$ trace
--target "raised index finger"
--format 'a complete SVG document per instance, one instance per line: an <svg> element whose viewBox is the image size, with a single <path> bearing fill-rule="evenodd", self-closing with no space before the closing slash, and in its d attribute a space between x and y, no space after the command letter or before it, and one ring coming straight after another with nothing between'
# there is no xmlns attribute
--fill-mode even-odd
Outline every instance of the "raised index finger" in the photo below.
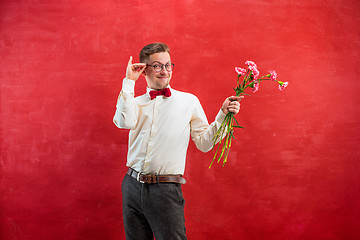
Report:
<svg viewBox="0 0 360 240"><path fill-rule="evenodd" d="M128 65L132 65L132 59L133 59L131 55L128 63Z"/></svg>

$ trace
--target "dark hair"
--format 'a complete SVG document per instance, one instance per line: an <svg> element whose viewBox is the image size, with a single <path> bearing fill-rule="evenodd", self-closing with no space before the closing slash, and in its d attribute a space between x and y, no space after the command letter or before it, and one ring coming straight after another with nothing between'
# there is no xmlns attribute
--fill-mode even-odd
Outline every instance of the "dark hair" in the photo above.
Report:
<svg viewBox="0 0 360 240"><path fill-rule="evenodd" d="M145 63L149 60L149 56L153 54L162 52L166 52L170 53L170 49L165 43L155 42L157 43L153 43L149 44L142 48L139 55L139 59L141 63Z"/></svg>

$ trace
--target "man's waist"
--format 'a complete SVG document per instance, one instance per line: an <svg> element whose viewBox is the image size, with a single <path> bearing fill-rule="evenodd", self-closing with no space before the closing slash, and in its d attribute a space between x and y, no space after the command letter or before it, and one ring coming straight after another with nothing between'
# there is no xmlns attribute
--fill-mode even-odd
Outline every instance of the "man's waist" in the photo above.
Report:
<svg viewBox="0 0 360 240"><path fill-rule="evenodd" d="M146 174L138 172L131 168L128 168L127 174L141 183L146 183L150 184L155 183L176 183L185 184L186 182L186 180L180 174L178 175L166 175L150 174Z"/></svg>

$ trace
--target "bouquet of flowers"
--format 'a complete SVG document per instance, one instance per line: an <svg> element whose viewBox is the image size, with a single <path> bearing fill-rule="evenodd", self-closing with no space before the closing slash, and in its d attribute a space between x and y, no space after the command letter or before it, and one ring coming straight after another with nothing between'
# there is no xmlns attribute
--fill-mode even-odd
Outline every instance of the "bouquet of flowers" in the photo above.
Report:
<svg viewBox="0 0 360 240"><path fill-rule="evenodd" d="M236 93L236 96L249 95L244 92L250 86L252 93L258 92L261 81L268 80L273 81L278 83L278 88L282 91L288 86L288 82L277 81L277 74L274 69L270 71L269 74L259 77L260 73L255 63L251 61L246 61L247 68L235 67L235 71L237 72L237 85L234 89ZM213 139L215 148L216 142L220 139L218 146L212 161L209 167L210 169L216 157L218 164L223 157L223 167L226 162L230 150L231 144L232 139L235 138L233 134L234 128L245 128L240 126L232 112L228 112L225 118ZM240 83L240 77L243 77L243 79ZM219 153L220 146L222 146L220 151ZM224 134L226 136L223 138Z"/></svg>

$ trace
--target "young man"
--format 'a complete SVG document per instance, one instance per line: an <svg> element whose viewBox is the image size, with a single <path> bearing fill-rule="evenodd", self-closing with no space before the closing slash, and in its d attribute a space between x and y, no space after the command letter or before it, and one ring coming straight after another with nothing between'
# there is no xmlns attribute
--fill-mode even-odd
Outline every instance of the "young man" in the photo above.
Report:
<svg viewBox="0 0 360 240"><path fill-rule="evenodd" d="M132 57L130 57L126 71L126 77L123 81L122 89L118 99L116 112L113 120L116 126L120 128L130 129L127 162L128 171L123 180L122 184L123 214L126 239L131 240L150 240L155 236L156 240L186 239L184 212L184 199L182 194L181 185L185 183L184 174L186 156L190 135L199 150L206 152L213 148L213 137L228 112L238 113L240 108L240 101L242 97L230 97L225 100L214 122L209 126L206 116L198 99L194 95L172 89L169 84L171 79L174 66L170 58L170 51L167 45L163 43L154 43L146 46L140 51L140 63L132 63ZM140 75L144 75L147 83L147 93L135 98L134 93L135 82L139 79Z"/></svg>

